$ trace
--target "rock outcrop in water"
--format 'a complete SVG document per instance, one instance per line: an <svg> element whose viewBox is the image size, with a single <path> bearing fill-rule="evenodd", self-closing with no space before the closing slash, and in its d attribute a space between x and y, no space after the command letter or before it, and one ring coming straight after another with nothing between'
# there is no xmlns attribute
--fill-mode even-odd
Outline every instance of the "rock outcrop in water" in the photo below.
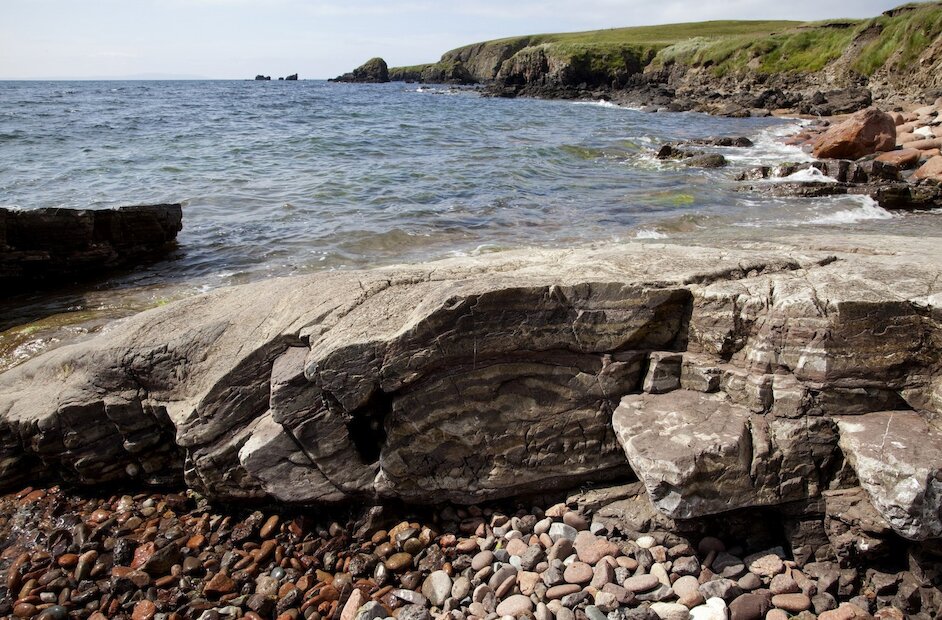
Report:
<svg viewBox="0 0 942 620"><path fill-rule="evenodd" d="M182 208L180 204L161 204L102 210L80 210L57 208L30 210L0 209L0 285L8 289L33 288L48 283L58 283L101 276L104 271L128 266L159 257L173 248L177 234L182 229Z"/></svg>
<svg viewBox="0 0 942 620"><path fill-rule="evenodd" d="M381 58L377 57L369 60L365 63L351 72L337 77L330 81L341 82L366 83L385 83L390 81L387 63Z"/></svg>
<svg viewBox="0 0 942 620"><path fill-rule="evenodd" d="M638 478L662 516L680 521L747 507L776 506L789 516L792 545L806 558L829 556L864 534L879 542L894 533L913 540L935 539L942 532L937 418L942 411L942 248L932 240L862 237L808 239L790 246L708 248L634 244L599 250L519 252L417 266L279 279L217 291L142 313L85 342L56 349L0 375L0 486L8 488L45 474L88 485L119 481L142 485L185 481L191 487L220 500L263 499L302 504L398 499L419 503L460 503L567 488L583 482ZM874 515L867 526L849 516L848 498Z"/></svg>

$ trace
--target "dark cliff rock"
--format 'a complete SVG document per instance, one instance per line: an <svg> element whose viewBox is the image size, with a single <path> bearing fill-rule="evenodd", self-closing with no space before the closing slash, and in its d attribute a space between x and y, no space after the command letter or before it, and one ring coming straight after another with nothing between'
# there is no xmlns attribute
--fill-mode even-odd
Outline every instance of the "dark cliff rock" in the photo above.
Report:
<svg viewBox="0 0 942 620"><path fill-rule="evenodd" d="M182 209L180 204L162 204L102 210L80 210L51 208L23 211L1 209L0 214L0 283L9 290L82 279L99 275L105 270L124 267L161 256L174 246L176 236L182 227Z"/></svg>
<svg viewBox="0 0 942 620"><path fill-rule="evenodd" d="M298 79L298 75L297 73L289 75L284 79L287 81L297 81Z"/></svg>
<svg viewBox="0 0 942 620"><path fill-rule="evenodd" d="M254 80L257 81L270 81L272 77L259 74L255 76Z"/></svg>
<svg viewBox="0 0 942 620"><path fill-rule="evenodd" d="M332 81L339 82L366 83L384 83L390 81L387 63L382 58L376 57L369 60L365 63L351 72L333 79Z"/></svg>

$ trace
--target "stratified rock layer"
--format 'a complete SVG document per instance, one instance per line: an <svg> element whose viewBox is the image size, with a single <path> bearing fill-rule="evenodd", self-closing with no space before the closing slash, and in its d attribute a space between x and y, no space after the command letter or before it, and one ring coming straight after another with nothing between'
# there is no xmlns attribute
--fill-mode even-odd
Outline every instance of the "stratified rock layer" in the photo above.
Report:
<svg viewBox="0 0 942 620"><path fill-rule="evenodd" d="M131 317L95 339L51 351L0 376L0 486L19 484L45 471L85 485L126 479L159 484L175 478L217 499L262 498L301 504L394 498L415 502L473 502L637 474L660 512L679 520L745 507L820 500L826 492L862 486L894 530L913 539L939 535L932 527L912 527L889 509L856 456L846 419L904 410L931 428L942 407L940 304L942 245L933 240L863 237L849 240L818 238L771 247L714 248L632 244L596 250L515 252L415 266L280 279L216 291ZM939 497L929 492L894 496L908 515L939 510ZM883 467L899 477L911 470L902 450ZM859 466L859 484L849 466Z"/></svg>
<svg viewBox="0 0 942 620"><path fill-rule="evenodd" d="M0 287L34 287L44 282L57 282L99 276L103 270L123 267L160 256L172 248L177 234L182 229L182 208L180 204L160 204L101 210L81 210L53 208L30 210L0 209Z"/></svg>

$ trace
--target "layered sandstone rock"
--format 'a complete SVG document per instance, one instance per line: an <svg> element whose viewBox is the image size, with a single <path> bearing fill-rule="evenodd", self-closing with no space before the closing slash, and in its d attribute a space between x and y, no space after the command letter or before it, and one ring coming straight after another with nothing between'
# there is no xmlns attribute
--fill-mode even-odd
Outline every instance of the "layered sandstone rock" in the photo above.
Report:
<svg viewBox="0 0 942 620"><path fill-rule="evenodd" d="M805 504L815 511L827 493L860 487L892 530L911 538L936 537L940 500L908 440L873 474L873 448L854 436L855 426L900 411L920 423L935 450L935 419L942 410L941 246L931 240L862 237L849 240L822 238L771 247L712 248L633 244L594 250L516 252L425 265L272 280L197 296L129 318L95 339L51 351L0 376L0 486L22 484L44 471L83 485L114 481L162 484L173 478L218 499L261 498L301 504L397 498L412 502L470 502L637 475L657 509L672 519L687 519L743 507ZM913 494L884 489L878 479L903 480L916 471L926 483Z"/></svg>

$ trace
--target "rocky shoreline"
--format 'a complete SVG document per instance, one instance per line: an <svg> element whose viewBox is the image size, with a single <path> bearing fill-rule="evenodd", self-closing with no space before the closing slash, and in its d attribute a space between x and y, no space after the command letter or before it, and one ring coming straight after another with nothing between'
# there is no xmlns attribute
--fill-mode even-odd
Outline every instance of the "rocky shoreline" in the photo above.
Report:
<svg viewBox="0 0 942 620"><path fill-rule="evenodd" d="M647 521L626 512L621 487L603 488L574 495L555 503L534 502L415 510L377 507L333 515L275 509L255 511L211 506L197 495L166 493L95 497L52 487L28 488L0 498L0 616L49 620L71 618L152 620L247 618L370 620L391 617L399 620L529 618L550 620L813 620L934 618L942 605L937 564L925 564L926 547L876 561L846 556L839 560L791 559L773 528L755 515L731 515L723 531L737 530L723 540L702 531L666 531L657 518ZM863 516L851 501L840 518L849 520ZM848 551L865 541L844 534Z"/></svg>

